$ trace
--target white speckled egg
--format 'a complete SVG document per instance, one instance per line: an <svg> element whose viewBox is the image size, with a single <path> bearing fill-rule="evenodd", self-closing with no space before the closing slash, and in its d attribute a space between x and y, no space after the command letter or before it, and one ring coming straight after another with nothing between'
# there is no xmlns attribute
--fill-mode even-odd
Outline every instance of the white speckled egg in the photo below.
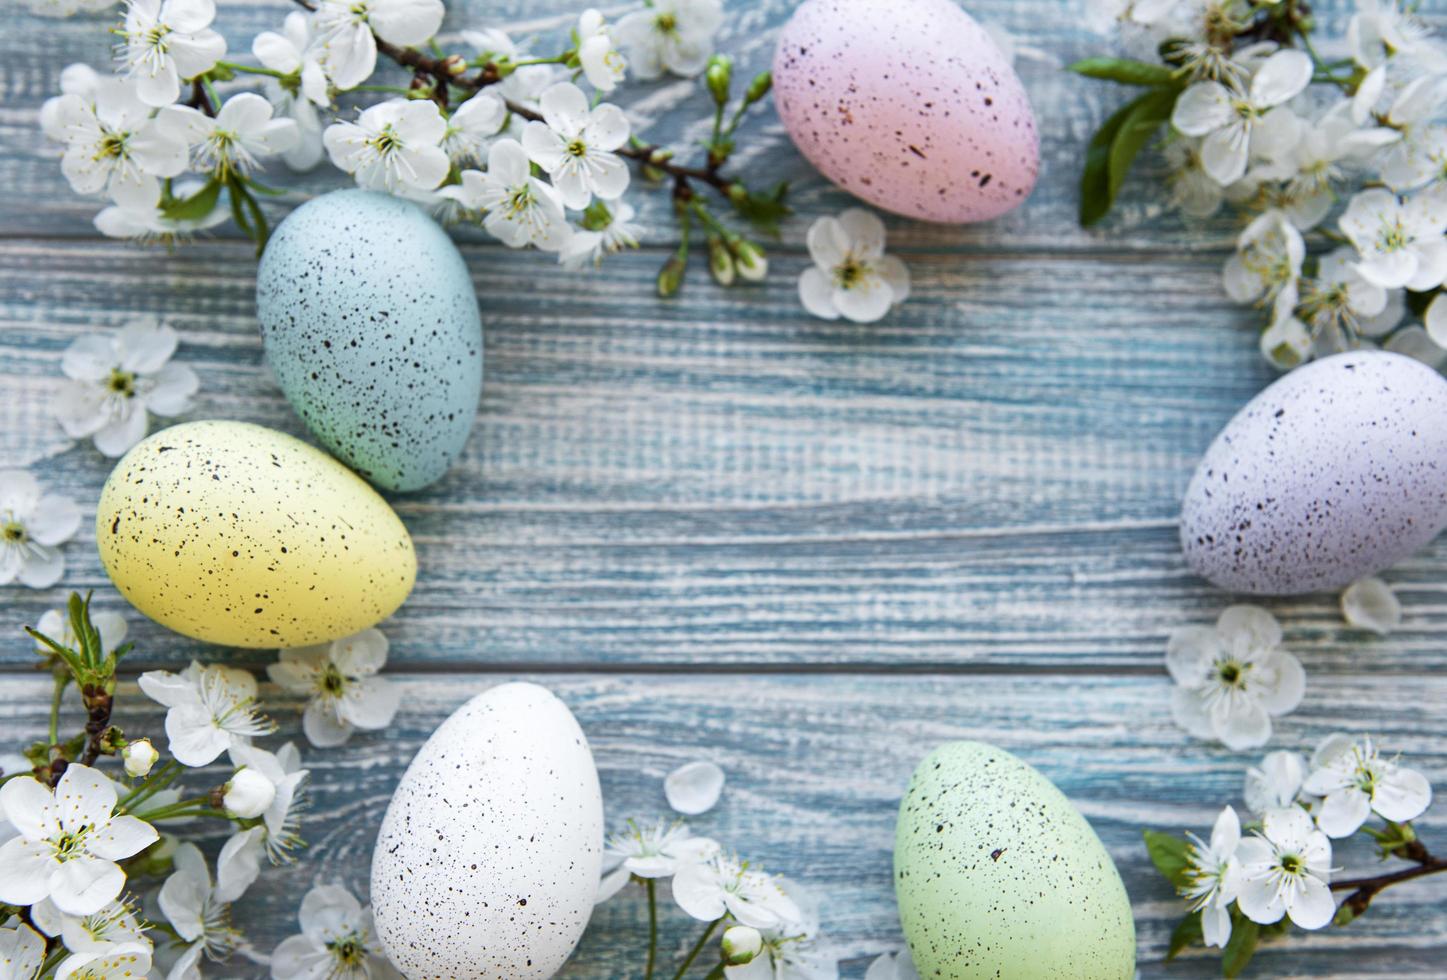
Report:
<svg viewBox="0 0 1447 980"><path fill-rule="evenodd" d="M96 538L101 561L116 587L138 610L172 630L200 640L233 647L272 648L312 645L354 634L389 616L407 598L416 577L416 559L407 529L376 491L331 457L294 437L260 426L235 421L198 421L170 427L143 440L119 461L103 487L97 509Z"/></svg>
<svg viewBox="0 0 1447 980"><path fill-rule="evenodd" d="M567 707L547 689L529 683L507 683L476 696L450 716L425 743L400 780L383 821L373 858L371 892L377 931L393 963L410 979L464 977L480 980L528 980L551 977L565 963L587 926L599 885L603 839L603 811L598 776L585 735Z"/></svg>
<svg viewBox="0 0 1447 980"><path fill-rule="evenodd" d="M318 197L292 212L271 237L257 272L257 312L268 361L286 397L319 441L367 480L384 489L409 492L439 480L464 447L476 413L482 385L483 339L476 298L465 263L446 233L417 206L390 195L347 189Z"/></svg>
<svg viewBox="0 0 1447 980"><path fill-rule="evenodd" d="M1007 58L986 30L951 0L805 0L779 34L773 67L775 104L787 132L800 152L827 178L868 203L915 219L960 224L994 218L1022 204L1033 188L1039 171L1039 147L1034 115L1025 90Z"/></svg>
<svg viewBox="0 0 1447 980"><path fill-rule="evenodd" d="M1004 750L983 743L964 741L942 745L915 769L899 811L894 856L896 891L902 928L921 978L1071 977L1077 980L1128 980L1134 975L1135 941L1131 904L1113 861L1084 817L1051 782L1029 765Z"/></svg>
<svg viewBox="0 0 1447 980"><path fill-rule="evenodd" d="M1208 449L1187 489L1182 509L1181 542L1190 568L1225 590L1281 596L1337 588L1396 563L1432 540L1447 522L1447 379L1414 359L1376 350L1334 355L1294 370L1261 392L1230 421Z"/></svg>

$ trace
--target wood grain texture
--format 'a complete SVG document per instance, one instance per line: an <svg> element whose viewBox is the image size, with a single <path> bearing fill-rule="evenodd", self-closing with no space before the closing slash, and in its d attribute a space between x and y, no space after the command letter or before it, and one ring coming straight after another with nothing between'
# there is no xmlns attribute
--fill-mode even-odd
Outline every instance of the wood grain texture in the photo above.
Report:
<svg viewBox="0 0 1447 980"><path fill-rule="evenodd" d="M1185 571L1174 527L1181 492L1212 434L1268 376L1237 312L1218 295L1215 258L1189 255L1143 262L1112 255L978 256L914 253L915 295L882 326L863 328L804 319L792 291L803 257L779 256L767 285L722 293L704 285L669 303L644 295L657 256L625 255L598 277L567 275L531 254L471 246L465 249L487 320L485 393L475 432L458 466L432 489L392 498L415 537L422 571L413 597L388 625L396 663L965 665L1158 668L1170 629L1214 616L1227 599ZM46 484L92 509L111 465L88 445L71 446L49 414L61 350L77 335L153 313L176 326L204 388L191 418L232 417L304 434L265 366L254 322L253 270L245 244L203 243L170 256L110 244L18 241L0 244L0 295L12 297L0 339L0 464L31 465ZM1442 544L1392 570L1408 610L1405 629L1382 641L1344 629L1333 594L1272 603L1311 669L1350 665L1367 655L1379 669L1405 671L1443 664ZM100 606L118 603L92 550L90 523L68 550L67 588L98 589ZM195 654L198 644L144 623L135 634L148 661L174 663ZM31 622L65 597L62 589L10 592L17 620ZM9 647L0 664L25 656Z"/></svg>
<svg viewBox="0 0 1447 980"><path fill-rule="evenodd" d="M1142 977L1201 978L1216 975L1214 959L1198 954L1165 968L1160 957L1183 906L1149 864L1139 837L1142 826L1206 831L1220 802L1239 801L1243 766L1254 757L1194 744L1169 721L1167 682L1160 678L962 677L957 676L704 678L628 674L607 678L561 675L541 679L571 706L588 735L602 776L608 826L666 815L661 778L681 762L706 757L724 768L728 781L720 807L692 823L696 831L715 837L771 871L796 877L820 895L824 927L847 960L846 977L860 977L870 955L900 943L890 872L895 810L913 766L938 744L958 738L985 739L1014 751L1053 780L1086 815L1119 866L1135 908ZM299 864L265 872L237 912L263 950L293 932L297 898L312 884L339 880L365 895L372 843L394 783L433 726L464 700L507 676L394 676L405 690L398 722L386 736L358 735L343 749L319 751L303 745L313 801L303 826L311 849ZM1252 976L1440 977L1441 944L1447 941L1447 879L1440 877L1390 890L1351 928L1304 934L1262 950ZM1392 751L1402 751L1440 787L1447 778L1447 680L1423 677L1411 704L1363 717L1361 706L1400 702L1400 680L1371 673L1314 678L1302 709L1279 726L1278 745L1308 746L1332 730L1371 734ZM632 893L602 907L565 977L638 977L645 905ZM0 681L0 731L8 738L43 734L49 683L12 677ZM119 693L127 733L161 735L162 716L128 683ZM266 744L299 738L296 706L266 687L262 697L283 730ZM685 944L698 931L676 910L664 918L667 946ZM1377 867L1366 847L1340 849L1335 863L1357 870ZM1447 820L1438 810L1418 826L1434 849L1447 837Z"/></svg>

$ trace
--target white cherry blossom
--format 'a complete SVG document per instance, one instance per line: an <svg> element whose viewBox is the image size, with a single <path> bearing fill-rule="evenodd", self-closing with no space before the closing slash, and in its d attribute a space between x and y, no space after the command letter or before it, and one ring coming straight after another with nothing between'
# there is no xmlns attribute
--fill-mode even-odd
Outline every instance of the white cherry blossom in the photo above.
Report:
<svg viewBox="0 0 1447 980"><path fill-rule="evenodd" d="M128 0L123 32L122 56L128 75L137 82L139 98L148 106L159 107L171 105L180 95L181 83L209 71L227 52L224 36L209 28L216 14L213 0Z"/></svg>
<svg viewBox="0 0 1447 980"><path fill-rule="evenodd" d="M617 85L624 80L628 62L617 48L602 14L596 8L589 8L580 15L576 31L579 41L577 51L578 61L588 82L597 90L604 93L612 92Z"/></svg>
<svg viewBox="0 0 1447 980"><path fill-rule="evenodd" d="M727 914L742 924L763 930L777 929L800 920L800 909L782 888L779 879L745 865L736 857L718 852L699 860L681 863L673 878L673 896L680 908L695 919L711 922Z"/></svg>
<svg viewBox="0 0 1447 980"><path fill-rule="evenodd" d="M1361 66L1372 69L1383 67L1391 59L1401 57L1421 63L1440 61L1442 52L1429 26L1416 13L1414 7L1397 0L1357 0L1358 11L1349 21L1346 38L1354 60Z"/></svg>
<svg viewBox="0 0 1447 980"><path fill-rule="evenodd" d="M96 215L93 222L98 231L110 238L138 240L143 242L156 241L172 244L223 223L231 216L224 200L219 195L211 211L199 218L176 219L168 216L158 203L142 208L133 208L116 205L109 206ZM174 182L172 194L177 201L192 197L203 189L203 182L195 179L185 179Z"/></svg>
<svg viewBox="0 0 1447 980"><path fill-rule="evenodd" d="M19 834L0 847L0 901L25 906L49 899L61 913L85 916L99 911L118 898L127 878L117 862L139 853L159 838L153 827L134 816L113 814L118 800L114 784L100 771L74 762L68 766L53 790L32 776L19 776L0 785L0 809Z"/></svg>
<svg viewBox="0 0 1447 980"><path fill-rule="evenodd" d="M905 301L910 292L910 276L900 259L884 254L885 229L882 221L873 213L859 208L850 208L836 217L820 217L809 228L807 243L814 265L803 272L799 281L799 296L806 310L814 316L832 320L842 316L854 322L873 322L884 316L891 307Z"/></svg>
<svg viewBox="0 0 1447 980"><path fill-rule="evenodd" d="M1223 808L1214 825L1209 844L1188 831L1187 836L1191 842L1187 850L1188 864L1185 872L1187 883L1182 891L1192 912L1200 912L1204 942L1209 946L1224 947L1231 935L1231 919L1228 906L1236 899L1240 884L1235 855L1241 836L1240 822L1234 809L1228 806Z"/></svg>
<svg viewBox="0 0 1447 980"><path fill-rule="evenodd" d="M66 136L59 112L67 95L78 96L83 104L93 106L96 93L106 79L86 63L72 63L62 70L59 80L60 95L49 98L42 105L39 116L40 127L48 138L59 143L66 142Z"/></svg>
<svg viewBox="0 0 1447 980"><path fill-rule="evenodd" d="M66 147L61 161L62 171L73 190L81 194L105 193L119 205L134 208L152 208L161 196L161 180L181 175L189 160L185 143L163 132L151 115L153 110L140 99L135 82L111 77L100 82L90 96L75 93L62 95L48 105L48 129Z"/></svg>
<svg viewBox="0 0 1447 980"><path fill-rule="evenodd" d="M193 163L197 169L209 172L224 180L229 173L248 174L256 168L260 159L289 151L300 139L300 128L292 118L273 118L273 105L257 93L243 92L228 98L214 117L187 106L169 106L159 112L158 122L164 132L192 147Z"/></svg>
<svg viewBox="0 0 1447 980"><path fill-rule="evenodd" d="M629 202L620 199L607 205L607 222L600 227L588 224L573 231L566 244L559 253L559 262L566 268L575 270L591 265L597 267L605 256L627 249L637 248L643 232L642 226L634 222L636 212Z"/></svg>
<svg viewBox="0 0 1447 980"><path fill-rule="evenodd" d="M442 0L320 0L313 16L323 63L327 73L340 90L351 89L366 80L375 70L377 53L376 38L404 47L421 45L432 37L440 27L445 13Z"/></svg>
<svg viewBox="0 0 1447 980"><path fill-rule="evenodd" d="M1313 754L1310 771L1304 783L1305 791L1324 798L1317 819L1318 825L1325 834L1334 838L1346 837L1356 832L1373 812L1384 819L1396 822L1412 820L1426 810L1432 799L1431 785L1421 773L1380 756L1370 737L1356 741L1341 732L1324 738Z"/></svg>
<svg viewBox="0 0 1447 980"><path fill-rule="evenodd" d="M839 980L838 957L832 954L820 938L817 905L811 894L789 879L779 878L777 885L798 912L792 917L787 917L776 926L761 928L761 950L749 963L725 967L724 975L729 980Z"/></svg>
<svg viewBox="0 0 1447 980"><path fill-rule="evenodd" d="M1172 713L1178 724L1191 734L1203 738L1216 738L1236 750L1264 745L1272 731L1271 717L1290 713L1300 701L1305 687L1305 674L1297 658L1281 648L1282 631L1276 620L1260 607L1237 605L1223 611L1214 627L1191 626L1175 631L1169 639L1165 663L1176 685L1172 692Z"/></svg>
<svg viewBox="0 0 1447 980"><path fill-rule="evenodd" d="M482 163L492 138L498 134L508 117L508 110L502 99L492 92L484 91L470 98L449 115L441 145L453 164L460 166Z"/></svg>
<svg viewBox="0 0 1447 980"><path fill-rule="evenodd" d="M301 788L310 771L300 767L300 756L294 744L286 743L275 755L250 745L236 745L229 751L233 763L247 767L271 781L275 790L271 801L257 823L244 827L227 840L218 858L216 892L221 901L232 902L240 898L259 875L263 857L274 865L289 864L302 841L299 834L300 818L307 802Z"/></svg>
<svg viewBox="0 0 1447 980"><path fill-rule="evenodd" d="M1313 70L1310 56L1289 48L1267 57L1246 88L1234 80L1197 82L1185 90L1178 99L1171 120L1176 129L1187 135L1205 138L1201 148L1202 165L1206 173L1225 186L1243 177L1251 154L1271 155L1292 144L1300 131L1300 122L1284 105L1309 85Z"/></svg>
<svg viewBox="0 0 1447 980"><path fill-rule="evenodd" d="M1164 151L1169 170L1167 179L1171 194L1171 203L1184 213L1193 217L1209 217L1218 212L1225 198L1224 188L1203 169L1200 153L1201 139L1177 134L1166 145Z"/></svg>
<svg viewBox="0 0 1447 980"><path fill-rule="evenodd" d="M149 944L121 944L67 957L56 969L55 980L133 980L149 975L152 962L152 952Z"/></svg>
<svg viewBox="0 0 1447 980"><path fill-rule="evenodd" d="M163 883L157 899L160 910L186 948L168 975L168 980L199 980L197 964L203 954L218 960L230 955L242 942L241 933L232 925L230 903L219 898L204 857L194 843L186 842L178 846L173 857L174 871Z"/></svg>
<svg viewBox="0 0 1447 980"><path fill-rule="evenodd" d="M323 128L319 111L331 104L330 85L319 59L320 49L314 42L309 18L300 11L292 11L285 19L282 33L262 32L253 40L252 53L265 68L284 73L284 78L263 77L263 90L279 115L294 120L298 128L298 136L294 145L282 153L283 162L296 171L311 170L325 154L322 139Z"/></svg>
<svg viewBox="0 0 1447 980"><path fill-rule="evenodd" d="M275 726L257 712L257 681L248 671L218 665L202 665L193 660L181 674L158 670L142 673L138 684L144 693L168 709L165 724L171 753L183 766L206 766L228 749L249 745L251 738L271 732Z"/></svg>
<svg viewBox="0 0 1447 980"><path fill-rule="evenodd" d="M47 936L60 938L67 950L73 953L91 953L119 944L136 944L149 947L151 943L134 907L124 901L114 901L98 911L85 915L72 915L61 911L49 898L31 907L30 918L37 928Z"/></svg>
<svg viewBox="0 0 1447 980"><path fill-rule="evenodd" d="M1315 827L1310 816L1300 808L1274 810L1264 816L1262 833L1243 839L1235 852L1241 882L1236 902L1242 913L1256 923L1271 924L1286 916L1299 927L1310 930L1322 928L1330 922L1335 912L1335 904L1329 888L1332 848L1327 836Z"/></svg>
<svg viewBox="0 0 1447 980"><path fill-rule="evenodd" d="M268 667L268 677L284 690L309 698L303 717L303 729L311 744L318 747L334 747L349 741L354 729L379 730L391 724L399 705L400 691L389 681L376 675L385 664L389 645L385 636L378 629L370 628L358 634L321 645L280 650L280 662Z"/></svg>
<svg viewBox="0 0 1447 980"><path fill-rule="evenodd" d="M1376 319L1387 310L1388 291L1366 279L1356 268L1356 252L1343 246L1319 258L1316 275L1303 283L1299 298L1302 314L1318 336L1324 331L1339 331L1348 334L1374 336L1377 329Z"/></svg>
<svg viewBox="0 0 1447 980"><path fill-rule="evenodd" d="M58 582L63 574L65 563L60 547L77 533L81 518L79 508L68 498L43 494L40 485L33 475L23 470L0 470L0 586L16 582L31 588L48 588ZM46 633L53 639L60 640L54 633Z"/></svg>
<svg viewBox="0 0 1447 980"><path fill-rule="evenodd" d="M1297 752L1278 750L1267 754L1258 765L1247 768L1244 784L1243 795L1247 807L1254 815L1261 816L1273 811L1295 806L1300 799L1307 770L1306 760Z"/></svg>
<svg viewBox="0 0 1447 980"><path fill-rule="evenodd" d="M532 175L527 153L517 141L505 138L497 141L489 148L487 171L465 170L460 174L461 184L441 188L441 193L453 199L470 211L485 212L484 227L506 245L517 248L533 245L543 250L558 252L566 246L571 234L560 195L554 187Z"/></svg>
<svg viewBox="0 0 1447 980"><path fill-rule="evenodd" d="M1383 154L1379 164L1382 181L1390 188L1400 193L1414 189L1447 175L1447 126L1440 122L1442 98L1447 79L1431 76L1423 76L1412 81L1398 94L1387 114L1385 126L1399 137Z"/></svg>
<svg viewBox="0 0 1447 980"><path fill-rule="evenodd" d="M324 885L311 889L303 899L299 911L299 920L302 932L282 941L271 955L271 975L274 980L313 980L320 977L361 978L368 980L395 980L400 976L390 963L375 932L371 907L365 907L341 885Z"/></svg>
<svg viewBox="0 0 1447 980"><path fill-rule="evenodd" d="M666 72L686 77L695 76L704 70L713 52L714 37L723 21L721 0L655 0L648 6L624 15L613 30L613 36L626 52L628 63L637 77L643 80L657 79Z"/></svg>
<svg viewBox="0 0 1447 980"><path fill-rule="evenodd" d="M1233 300L1243 303L1262 301L1272 305L1276 316L1287 314L1297 305L1298 283L1306 253L1305 242L1301 234L1282 211L1272 210L1259 216L1251 222L1238 238L1236 251L1226 262L1223 273L1223 280L1226 291Z"/></svg>
<svg viewBox="0 0 1447 980"><path fill-rule="evenodd" d="M168 418L188 411L200 382L188 366L170 362L179 342L175 330L148 316L129 322L111 335L88 334L75 339L62 356L61 368L69 380L56 399L56 416L69 437L79 439L91 438L97 450L109 457L120 457L147 434L150 413Z"/></svg>
<svg viewBox="0 0 1447 980"><path fill-rule="evenodd" d="M557 80L561 69L555 64L527 64L516 67L491 89L504 100L537 111L540 95ZM486 61L526 61L531 56L518 48L506 32L498 29L462 31L461 38L477 51L478 57ZM504 132L510 137L519 141L528 121L514 114L509 116Z"/></svg>
<svg viewBox="0 0 1447 980"><path fill-rule="evenodd" d="M564 81L553 86L541 94L540 103L544 121L530 121L524 130L522 144L530 159L546 171L566 207L580 210L587 207L594 195L604 200L614 200L621 196L629 184L630 172L626 163L615 151L628 141L629 125L620 108L607 102L590 109L588 98L578 86Z"/></svg>
<svg viewBox="0 0 1447 980"><path fill-rule="evenodd" d="M324 144L334 165L353 176L359 186L365 189L394 192L404 187L420 190L435 189L449 173L450 162L440 143L447 131L447 125L435 103L429 100L391 100L366 108L355 122L341 122L328 126L323 135Z"/></svg>
<svg viewBox="0 0 1447 980"><path fill-rule="evenodd" d="M659 879L672 877L680 866L697 862L719 851L719 845L712 839L695 837L682 822L668 823L660 820L656 824L644 827L630 820L625 831L609 836L605 844L603 863L604 873L596 901L600 903L618 893L632 877Z"/></svg>
<svg viewBox="0 0 1447 980"><path fill-rule="evenodd" d="M1387 190L1376 188L1361 191L1352 198L1340 220L1340 226L1360 254L1358 269L1366 279L1385 288L1404 287L1423 292L1439 285L1447 273L1447 183L1426 191L1420 192L1405 200Z"/></svg>

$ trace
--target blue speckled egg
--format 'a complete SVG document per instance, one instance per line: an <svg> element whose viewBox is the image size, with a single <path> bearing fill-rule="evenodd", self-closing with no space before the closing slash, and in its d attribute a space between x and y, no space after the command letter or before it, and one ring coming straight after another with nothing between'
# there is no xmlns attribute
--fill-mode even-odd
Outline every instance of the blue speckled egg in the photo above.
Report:
<svg viewBox="0 0 1447 980"><path fill-rule="evenodd" d="M1335 355L1294 370L1261 392L1232 419L1208 449L1185 494L1181 520L1181 542L1191 569L1225 590L1257 594L1284 595L1339 588L1400 561L1432 540L1447 523L1447 379L1414 359L1378 350Z"/></svg>
<svg viewBox="0 0 1447 980"><path fill-rule="evenodd" d="M257 311L267 357L285 395L317 439L354 470L378 487L398 491L416 490L438 480L462 450L472 426L482 385L483 345L478 306L465 263L446 233L415 205L387 195L347 189L325 195L298 208L276 229L262 257L257 278Z"/></svg>

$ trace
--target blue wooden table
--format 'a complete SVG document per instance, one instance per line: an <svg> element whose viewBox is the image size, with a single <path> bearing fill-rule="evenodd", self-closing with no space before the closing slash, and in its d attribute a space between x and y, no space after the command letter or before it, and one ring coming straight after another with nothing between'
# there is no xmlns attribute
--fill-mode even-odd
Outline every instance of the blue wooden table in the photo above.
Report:
<svg viewBox="0 0 1447 980"><path fill-rule="evenodd" d="M1182 907L1145 858L1140 827L1205 829L1255 757L1191 741L1170 722L1163 644L1176 625L1209 621L1230 600L1186 571L1175 540L1178 502L1196 460L1221 424L1272 376L1255 350L1254 315L1227 302L1218 275L1236 229L1230 217L1188 224L1168 213L1149 165L1127 185L1121 210L1097 232L1076 228L1074 187L1084 142L1122 94L1037 61L1020 64L1039 116L1045 166L1039 188L1023 209L990 225L949 229L890 219L890 242L914 273L913 297L882 323L865 327L808 319L795 296L808 221L849 205L794 154L770 109L752 122L746 164L795 181L794 207L765 284L720 291L697 275L676 300L655 300L651 282L675 234L656 195L633 194L649 232L643 249L581 276L467 233L461 236L486 323L486 391L468 450L442 483L393 502L416 540L421 568L414 596L388 623L391 677L406 690L395 731L304 755L312 774L304 860L263 876L237 914L261 948L295 931L296 899L312 883L340 880L364 895L372 841L395 780L431 729L470 694L524 676L552 687L575 711L594 745L610 823L665 814L661 776L686 759L714 759L729 775L723 803L695 826L819 893L825 928L856 978L873 954L899 944L889 864L895 808L914 763L943 740L978 737L1011 748L1055 780L1091 821L1118 862L1135 906L1142 976L1211 977L1217 961L1198 952L1165 967L1162 953ZM191 418L230 417L302 433L264 364L254 318L254 255L228 228L172 254L100 240L89 223L97 205L71 195L34 119L69 61L105 62L111 41L95 18L51 21L10 13L0 40L0 465L21 465L92 512L109 462L66 438L49 413L62 351L75 336L152 313L174 326L203 386ZM1405 606L1404 628L1383 640L1346 629L1332 594L1268 603L1309 672L1303 707L1279 726L1272 747L1307 747L1332 730L1373 734L1447 790L1446 542L1388 573ZM1431 879L1385 893L1357 924L1262 948L1255 976L1440 976L1447 945L1447 881ZM75 590L95 589L99 608L126 608L99 568L88 526L68 547L63 589L0 592L8 640L0 652L0 737L7 745L43 732L50 688L17 630ZM1065 63L1111 43L1085 34L1079 1L975 0L970 9ZM622 898L601 908L567 976L638 976L643 903ZM695 84L676 80L625 89L621 99L649 139L686 146L707 108ZM566 32L581 4L569 0L454 1L446 27L505 26L517 36ZM733 1L720 44L750 73L764 67L793 0ZM271 657L205 648L133 616L134 671L203 657L259 666ZM218 24L235 46L282 22L283 0L223 1ZM291 181L277 213L344 179L324 169ZM285 735L300 738L296 703L265 689ZM1315 3L1327 32L1342 33L1350 2ZM132 732L161 727L128 682ZM1441 806L1419 823L1429 842L1447 843ZM669 949L695 934L680 916L664 926ZM1370 866L1371 855L1353 846L1346 862Z"/></svg>

